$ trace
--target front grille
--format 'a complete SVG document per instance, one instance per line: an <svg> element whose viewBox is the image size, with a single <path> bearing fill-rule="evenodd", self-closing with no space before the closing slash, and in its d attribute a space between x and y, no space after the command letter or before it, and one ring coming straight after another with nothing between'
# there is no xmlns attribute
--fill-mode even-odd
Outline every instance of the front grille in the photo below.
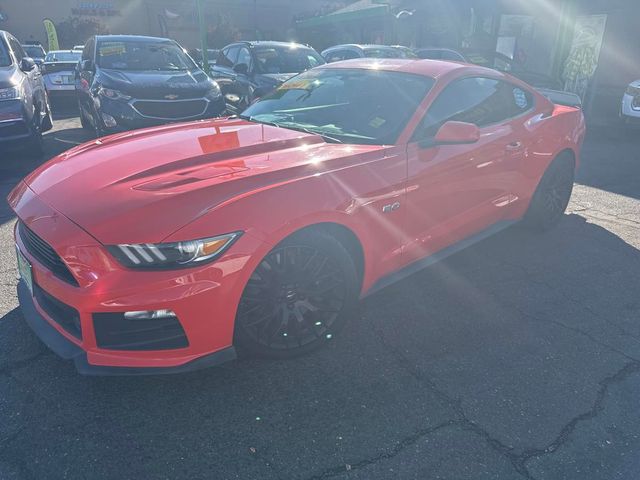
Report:
<svg viewBox="0 0 640 480"><path fill-rule="evenodd" d="M138 100L133 103L134 107L141 115L161 119L167 119L174 120L195 117L204 114L207 106L207 101L203 99L197 99L195 100L171 101L156 101Z"/></svg>
<svg viewBox="0 0 640 480"><path fill-rule="evenodd" d="M82 339L80 316L78 311L55 298L34 283L34 296L38 304L47 314L50 318L58 324L66 331L78 339Z"/></svg>
<svg viewBox="0 0 640 480"><path fill-rule="evenodd" d="M64 262L51 246L29 229L24 223L20 222L18 232L28 252L36 258L42 265L53 273L58 278L74 286L79 286L77 281Z"/></svg>
<svg viewBox="0 0 640 480"><path fill-rule="evenodd" d="M188 347L189 343L182 327L177 318L141 319L126 319L123 313L94 313L93 317L94 329L97 346L104 349L137 351L163 350L176 349Z"/></svg>

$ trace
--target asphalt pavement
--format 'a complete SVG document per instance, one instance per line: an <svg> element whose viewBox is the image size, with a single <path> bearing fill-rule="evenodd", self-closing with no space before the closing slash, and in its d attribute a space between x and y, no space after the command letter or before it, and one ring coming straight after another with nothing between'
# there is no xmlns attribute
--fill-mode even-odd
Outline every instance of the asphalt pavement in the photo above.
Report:
<svg viewBox="0 0 640 480"><path fill-rule="evenodd" d="M14 219L4 201L0 207L0 479L341 479L581 479L639 479L640 473L640 136L614 129L591 129L569 212L556 230L538 236L514 227L366 299L343 333L325 350L291 361L241 360L221 367L177 376L137 377L83 377L44 347L24 323L15 298L16 272L12 234ZM55 130L46 134L46 159L88 138L71 110L56 116ZM18 153L1 153L0 158L0 193L4 198L16 182L44 160L26 160Z"/></svg>

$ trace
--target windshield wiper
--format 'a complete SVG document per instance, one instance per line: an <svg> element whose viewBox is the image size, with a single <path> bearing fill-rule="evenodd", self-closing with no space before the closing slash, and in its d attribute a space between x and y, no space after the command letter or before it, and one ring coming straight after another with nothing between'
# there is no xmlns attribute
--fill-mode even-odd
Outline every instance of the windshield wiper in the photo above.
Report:
<svg viewBox="0 0 640 480"><path fill-rule="evenodd" d="M330 143L344 143L343 141L335 137L331 136L319 131L287 122L283 123L279 123L275 122L259 120L252 116L240 114L238 118L252 122L264 124L276 127L299 131L315 135L319 135L326 141Z"/></svg>
<svg viewBox="0 0 640 480"><path fill-rule="evenodd" d="M319 135L326 141L330 143L337 143L341 144L345 142L335 137L331 136L319 131L305 127L299 126L298 125L292 126L288 124L281 125L280 126L289 129L303 132L315 135Z"/></svg>

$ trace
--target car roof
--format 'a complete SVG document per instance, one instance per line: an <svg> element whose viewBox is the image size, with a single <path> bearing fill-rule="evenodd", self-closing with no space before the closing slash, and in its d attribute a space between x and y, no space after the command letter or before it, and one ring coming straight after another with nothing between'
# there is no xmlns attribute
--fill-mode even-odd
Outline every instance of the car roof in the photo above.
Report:
<svg viewBox="0 0 640 480"><path fill-rule="evenodd" d="M397 47L403 47L401 46L394 46L374 44L342 44L338 45L335 45L324 50L326 51L341 48L357 48L365 50L366 49L393 49ZM407 46L403 48L408 48Z"/></svg>
<svg viewBox="0 0 640 480"><path fill-rule="evenodd" d="M493 69L453 62L425 59L394 59L359 58L326 64L315 68L348 68L392 71L416 74L426 76L436 79L452 72L465 70L466 73L479 75L497 77L505 75Z"/></svg>
<svg viewBox="0 0 640 480"><path fill-rule="evenodd" d="M62 49L60 50L52 50L46 53L49 53L47 54L56 53L82 53L78 50L70 49Z"/></svg>
<svg viewBox="0 0 640 480"><path fill-rule="evenodd" d="M232 45L241 45L241 44L253 46L261 46L284 47L288 48L292 47L312 49L307 45L294 42L270 41L253 41L241 41L235 42L224 47L225 48Z"/></svg>
<svg viewBox="0 0 640 480"><path fill-rule="evenodd" d="M147 36L135 35L96 35L96 41L132 41L159 42L157 43L166 42L175 42L168 38Z"/></svg>

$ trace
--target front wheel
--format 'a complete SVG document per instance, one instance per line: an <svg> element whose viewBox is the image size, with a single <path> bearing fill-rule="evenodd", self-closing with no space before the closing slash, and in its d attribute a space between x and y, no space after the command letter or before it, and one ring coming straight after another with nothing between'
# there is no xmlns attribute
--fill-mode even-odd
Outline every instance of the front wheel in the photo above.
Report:
<svg viewBox="0 0 640 480"><path fill-rule="evenodd" d="M575 176L575 162L567 153L556 158L551 164L543 176L535 192L527 212L523 220L525 226L542 231L550 229L558 223L564 214L571 198Z"/></svg>
<svg viewBox="0 0 640 480"><path fill-rule="evenodd" d="M238 347L251 353L274 358L289 358L310 352L324 345L342 329L358 300L358 278L353 260L345 248L333 237L323 232L305 231L288 238L269 252L254 271L245 288L237 312L235 328L235 339Z"/></svg>

